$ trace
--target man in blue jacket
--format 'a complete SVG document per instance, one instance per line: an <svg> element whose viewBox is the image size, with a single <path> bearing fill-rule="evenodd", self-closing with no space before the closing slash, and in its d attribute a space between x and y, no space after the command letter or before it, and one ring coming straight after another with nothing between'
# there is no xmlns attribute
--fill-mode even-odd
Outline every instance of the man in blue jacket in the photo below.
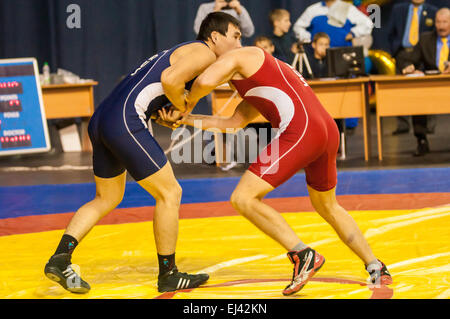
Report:
<svg viewBox="0 0 450 319"><path fill-rule="evenodd" d="M409 74L416 73L423 74L423 71L438 71L444 74L450 74L450 9L444 7L437 11L435 18L435 31L427 32L421 34L419 43L415 45L411 53L404 52L399 58L397 62L399 68L403 74ZM414 133L417 139L418 146L414 156L423 156L430 151L426 135L428 126L429 116L421 115L416 115L412 117Z"/></svg>
<svg viewBox="0 0 450 319"><path fill-rule="evenodd" d="M405 2L394 5L389 22L388 32L391 54L394 57L398 56L399 52L402 50L412 51L413 46L419 42L419 37L420 33L432 31L434 30L434 21L437 8L432 5L426 3L425 0L411 0L410 3Z"/></svg>
<svg viewBox="0 0 450 319"><path fill-rule="evenodd" d="M390 53L397 61L397 66L404 63L403 62L398 59L405 54L413 52L413 48L419 41L419 35L424 32L434 31L434 21L437 8L425 2L425 0L411 0L410 3L406 2L395 5L392 10L388 28L388 38L390 45ZM409 132L410 125L407 117L397 117L397 127L393 134L396 135ZM401 74L401 70L397 67L397 72Z"/></svg>

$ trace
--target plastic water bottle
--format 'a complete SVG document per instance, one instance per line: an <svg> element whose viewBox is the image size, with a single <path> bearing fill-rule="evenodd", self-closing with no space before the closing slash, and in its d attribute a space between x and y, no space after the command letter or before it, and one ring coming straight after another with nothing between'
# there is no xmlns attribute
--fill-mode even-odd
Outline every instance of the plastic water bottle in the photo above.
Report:
<svg viewBox="0 0 450 319"><path fill-rule="evenodd" d="M43 80L44 84L50 84L50 68L47 62L45 62L43 68Z"/></svg>

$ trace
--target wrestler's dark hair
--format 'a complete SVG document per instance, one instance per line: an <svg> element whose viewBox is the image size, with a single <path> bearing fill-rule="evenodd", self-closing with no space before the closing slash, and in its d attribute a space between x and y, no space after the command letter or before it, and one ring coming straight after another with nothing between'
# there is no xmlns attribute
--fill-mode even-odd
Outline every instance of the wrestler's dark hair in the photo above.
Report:
<svg viewBox="0 0 450 319"><path fill-rule="evenodd" d="M236 18L226 13L222 12L213 12L208 14L202 22L197 38L197 40L207 41L211 37L211 33L215 31L225 36L228 29L230 23L240 29L241 28L240 23Z"/></svg>

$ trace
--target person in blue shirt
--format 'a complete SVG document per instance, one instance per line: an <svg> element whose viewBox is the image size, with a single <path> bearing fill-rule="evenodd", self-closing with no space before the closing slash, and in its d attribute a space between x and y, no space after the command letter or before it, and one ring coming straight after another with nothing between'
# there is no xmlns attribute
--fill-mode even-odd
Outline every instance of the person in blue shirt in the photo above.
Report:
<svg viewBox="0 0 450 319"><path fill-rule="evenodd" d="M241 34L239 21L230 15L222 12L210 13L202 22L197 40L180 44L156 54L128 75L115 87L111 93L96 109L90 121L88 130L93 149L93 166L96 188L95 198L78 209L72 218L55 252L44 268L45 275L69 291L75 293L88 293L91 287L72 268L71 259L72 253L79 243L100 219L117 207L124 195L127 172L156 200L153 222L154 235L159 265L158 291L163 292L197 287L207 281L209 277L206 273L193 275L179 272L175 264L175 251L178 232L178 216L182 190L175 177L172 168L160 146L149 131L147 123L159 110L170 105L183 112L187 111L185 90L189 90L196 77L200 74L220 56L230 50L241 47Z"/></svg>
<svg viewBox="0 0 450 319"><path fill-rule="evenodd" d="M374 26L373 21L352 4L339 0L327 0L320 1L308 7L298 19L294 25L293 30L299 40L304 43L310 43L315 34L319 32L323 32L329 35L331 40L330 47L352 46L352 39L359 37L370 35Z"/></svg>
<svg viewBox="0 0 450 319"><path fill-rule="evenodd" d="M390 53L397 61L397 66L402 64L401 58L405 53L412 52L413 48L419 41L421 33L434 30L434 21L437 8L434 6L425 2L425 0L410 0L410 3L406 2L394 5L390 16L387 34L388 34L388 41L390 45ZM397 118L397 127L393 134L395 135L408 133L410 128L409 117L402 116ZM401 74L401 69L397 68L397 73Z"/></svg>

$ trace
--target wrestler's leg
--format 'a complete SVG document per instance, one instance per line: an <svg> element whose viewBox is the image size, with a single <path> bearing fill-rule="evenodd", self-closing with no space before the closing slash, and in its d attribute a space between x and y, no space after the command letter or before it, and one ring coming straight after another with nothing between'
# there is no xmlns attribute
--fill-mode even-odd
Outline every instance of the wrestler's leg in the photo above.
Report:
<svg viewBox="0 0 450 319"><path fill-rule="evenodd" d="M335 193L335 188L322 192L315 190L308 185L308 191L313 206L320 216L326 220L334 229L342 241L366 264L367 264L376 259L367 241L363 235L355 221L347 212L343 207L338 204Z"/></svg>
<svg viewBox="0 0 450 319"><path fill-rule="evenodd" d="M276 241L287 250L292 249L300 240L292 229L281 215L274 209L268 205L262 202L262 198L275 188L267 182L250 171L246 171L236 188L233 192L231 198L231 203L236 210L250 221L263 232Z"/></svg>

